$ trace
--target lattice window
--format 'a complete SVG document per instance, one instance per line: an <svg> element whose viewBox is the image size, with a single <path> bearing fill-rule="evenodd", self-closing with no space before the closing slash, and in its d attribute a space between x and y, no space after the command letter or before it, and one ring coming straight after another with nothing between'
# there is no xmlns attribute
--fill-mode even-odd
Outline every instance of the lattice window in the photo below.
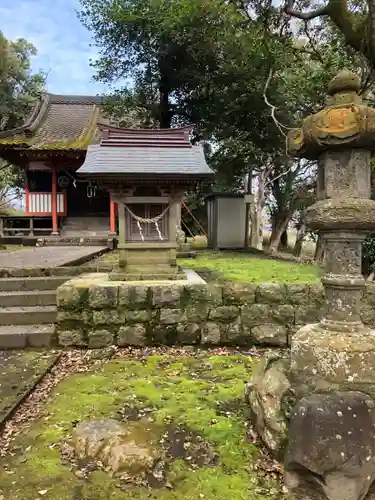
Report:
<svg viewBox="0 0 375 500"><path fill-rule="evenodd" d="M168 229L169 213L167 212L162 219L158 221L158 227L164 240L160 240L159 233L155 224L153 223L141 223L142 233L145 241L164 241L168 240ZM129 204L128 206L131 211L132 212L139 217L150 219L160 215L167 206L164 204ZM143 241L140 232L139 227L136 220L131 216L129 212L125 211L126 221L126 240L136 242Z"/></svg>

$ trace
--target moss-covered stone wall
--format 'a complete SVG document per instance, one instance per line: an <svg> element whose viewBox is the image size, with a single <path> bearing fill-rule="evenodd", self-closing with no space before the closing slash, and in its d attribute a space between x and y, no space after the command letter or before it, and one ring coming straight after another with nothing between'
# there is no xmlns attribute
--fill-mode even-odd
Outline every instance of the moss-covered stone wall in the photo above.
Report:
<svg viewBox="0 0 375 500"><path fill-rule="evenodd" d="M87 346L91 348L99 348L110 345L129 346L186 344L248 346L254 345L287 346L291 335L302 325L318 321L321 317L324 301L322 285L242 284L192 284L180 283L152 285L111 282L93 282L77 278L61 286L57 293L58 312L57 325L57 336L60 346ZM369 285L362 305L362 319L366 323L375 327L375 285Z"/></svg>

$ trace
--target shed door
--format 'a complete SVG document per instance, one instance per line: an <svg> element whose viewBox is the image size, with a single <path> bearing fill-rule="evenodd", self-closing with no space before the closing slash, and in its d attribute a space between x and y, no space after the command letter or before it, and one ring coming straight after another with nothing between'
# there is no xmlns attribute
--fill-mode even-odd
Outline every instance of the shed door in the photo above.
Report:
<svg viewBox="0 0 375 500"><path fill-rule="evenodd" d="M157 226L155 223L136 222L138 221L126 210L126 240L130 242L153 241L164 241L168 240L168 227L169 213L167 212L162 219L157 222ZM160 215L165 209L168 206L164 204L129 204L128 206L132 213L137 216L146 219L151 219ZM144 241L142 238L143 234Z"/></svg>

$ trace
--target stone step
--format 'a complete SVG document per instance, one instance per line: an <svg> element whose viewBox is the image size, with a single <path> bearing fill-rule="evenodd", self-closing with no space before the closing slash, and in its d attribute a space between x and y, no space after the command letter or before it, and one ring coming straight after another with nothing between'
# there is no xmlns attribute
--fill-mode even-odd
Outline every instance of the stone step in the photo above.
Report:
<svg viewBox="0 0 375 500"><path fill-rule="evenodd" d="M52 290L40 290L36 291L22 291L0 292L0 307L14 307L21 306L19 307L32 306L51 306L56 305L56 291Z"/></svg>
<svg viewBox="0 0 375 500"><path fill-rule="evenodd" d="M47 290L55 290L62 284L71 279L71 277L67 276L53 276L49 277L42 277L12 278L0 278L0 292L26 291Z"/></svg>
<svg viewBox="0 0 375 500"><path fill-rule="evenodd" d="M6 307L0 308L0 325L34 325L51 324L55 323L57 315L56 308L55 306L31 306L27 307Z"/></svg>
<svg viewBox="0 0 375 500"><path fill-rule="evenodd" d="M20 325L0 326L0 349L21 349L27 347L49 347L52 343L55 331L55 326L51 324L38 325L26 324L24 325Z"/></svg>

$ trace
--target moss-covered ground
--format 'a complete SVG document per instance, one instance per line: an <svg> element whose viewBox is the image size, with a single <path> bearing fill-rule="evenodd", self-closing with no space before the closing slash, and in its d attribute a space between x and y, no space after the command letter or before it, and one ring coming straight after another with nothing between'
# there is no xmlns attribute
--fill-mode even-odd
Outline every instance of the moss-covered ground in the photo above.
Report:
<svg viewBox="0 0 375 500"><path fill-rule="evenodd" d="M207 270L213 272L222 278L237 282L256 283L256 284L269 282L280 283L303 283L310 284L319 282L321 275L319 266L312 264L289 262L266 258L263 254L259 255L249 253L231 252L218 252L205 250L199 252L195 259L179 259L177 264L186 269ZM99 258L95 263L111 264L115 266L118 262L119 253L116 251L106 254Z"/></svg>
<svg viewBox="0 0 375 500"><path fill-rule="evenodd" d="M51 395L42 417L13 443L13 450L0 463L0 497L9 500L26 500L44 498L51 500L144 500L148 499L165 500L275 500L281 497L276 479L260 479L252 468L260 452L247 438L247 415L243 402L244 382L248 380L257 359L239 354L224 356L207 353L196 353L184 356L153 355L140 359L117 358L93 368L91 372L74 374L60 382ZM156 429L175 429L190 437L199 435L218 455L217 461L208 465L201 465L185 453L171 460L167 474L168 488L150 489L139 485L123 491L117 479L111 479L106 472L95 470L83 478L69 461L65 461L61 450L77 422L87 419L116 418L125 422L145 417L146 414Z"/></svg>

